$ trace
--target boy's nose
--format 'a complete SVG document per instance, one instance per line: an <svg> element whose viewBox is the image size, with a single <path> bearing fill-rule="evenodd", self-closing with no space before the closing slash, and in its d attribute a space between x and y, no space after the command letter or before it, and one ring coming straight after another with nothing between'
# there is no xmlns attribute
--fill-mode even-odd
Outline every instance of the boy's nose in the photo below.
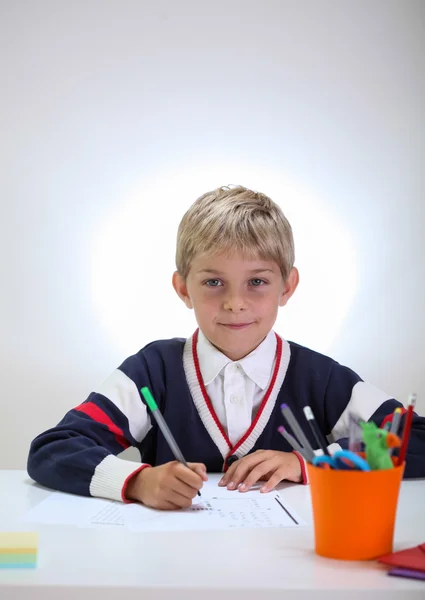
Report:
<svg viewBox="0 0 425 600"><path fill-rule="evenodd" d="M247 307L244 298L239 295L232 295L225 299L223 306L224 310L229 311L235 312L243 310Z"/></svg>

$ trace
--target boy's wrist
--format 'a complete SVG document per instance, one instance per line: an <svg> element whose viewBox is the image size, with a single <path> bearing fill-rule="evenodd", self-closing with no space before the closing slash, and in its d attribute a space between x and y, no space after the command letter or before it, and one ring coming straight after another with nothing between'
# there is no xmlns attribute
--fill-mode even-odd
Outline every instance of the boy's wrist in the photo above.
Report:
<svg viewBox="0 0 425 600"><path fill-rule="evenodd" d="M152 465L144 464L138 470L131 475L125 483L123 489L123 500L130 502L135 501L142 502L142 494L143 482L146 473Z"/></svg>

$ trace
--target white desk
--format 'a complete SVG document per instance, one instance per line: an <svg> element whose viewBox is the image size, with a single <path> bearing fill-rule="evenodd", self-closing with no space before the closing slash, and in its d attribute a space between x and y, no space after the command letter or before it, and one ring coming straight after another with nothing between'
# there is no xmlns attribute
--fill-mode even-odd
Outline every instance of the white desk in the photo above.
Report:
<svg viewBox="0 0 425 600"><path fill-rule="evenodd" d="M386 576L387 569L376 562L344 562L321 558L314 554L312 527L277 529L138 534L127 531L83 529L67 526L26 526L19 522L20 515L46 497L50 492L34 484L24 471L0 471L0 530L39 530L39 566L32 570L0 570L0 600L119 600L135 598L139 600L335 600L385 600L425 600L425 582ZM425 480L403 482L400 498L395 540L396 551L425 541ZM280 492L302 517L311 521L311 512L309 487L286 484Z"/></svg>

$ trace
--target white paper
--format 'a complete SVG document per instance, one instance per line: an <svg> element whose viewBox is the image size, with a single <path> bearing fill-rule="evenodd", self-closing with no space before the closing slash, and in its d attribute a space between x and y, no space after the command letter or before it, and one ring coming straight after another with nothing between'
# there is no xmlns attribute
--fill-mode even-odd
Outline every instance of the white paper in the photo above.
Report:
<svg viewBox="0 0 425 600"><path fill-rule="evenodd" d="M132 531L171 531L246 528L294 527L306 524L282 499L278 493L262 494L257 493L255 497L246 497L237 491L232 497L203 498L194 501L191 508L178 511L164 512L154 521L133 522L129 527Z"/></svg>
<svg viewBox="0 0 425 600"><path fill-rule="evenodd" d="M202 489L202 497L195 497L191 508L177 511L161 511L150 509L139 504L125 504L109 500L83 497L57 492L53 493L22 516L22 521L34 523L64 525L71 525L86 528L125 528L132 531L165 531L243 528L292 527L306 524L284 500L277 491L262 495L257 489L246 493L219 488L216 479L206 483Z"/></svg>
<svg viewBox="0 0 425 600"><path fill-rule="evenodd" d="M139 525L144 521L158 518L162 512L152 510L137 504L125 504L111 500L77 496L58 492L54 492L40 503L25 513L21 518L22 522L38 523L52 525L72 525L85 528L95 527L100 528L107 526L112 527L129 527L135 523Z"/></svg>

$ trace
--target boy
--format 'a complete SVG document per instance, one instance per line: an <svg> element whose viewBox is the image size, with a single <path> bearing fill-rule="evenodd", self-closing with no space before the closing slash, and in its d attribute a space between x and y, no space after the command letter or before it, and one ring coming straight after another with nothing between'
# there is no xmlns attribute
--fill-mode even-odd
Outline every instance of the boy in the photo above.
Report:
<svg viewBox="0 0 425 600"><path fill-rule="evenodd" d="M281 338L272 330L279 307L284 306L295 292L298 282L298 272L294 265L294 247L291 227L278 206L268 197L241 187L217 189L200 197L187 211L179 225L173 287L187 307L194 310L199 328L191 338L154 341L128 359L87 400L69 412L57 426L40 435L32 442L28 463L28 474L41 484L63 491L127 501L134 500L154 508L171 509L188 507L207 477L207 471L225 472L220 484L243 493L260 480L264 481L260 491L271 491L281 480L307 483L304 460L276 430L283 422L279 406L286 401L315 447L302 410L306 404L311 406L321 431L335 447L347 448L348 420L350 415L382 425L401 404L365 382L351 370L320 354ZM142 386L149 387L189 464L189 468L173 460L173 455L149 414L140 393ZM414 414L405 473L407 477L425 476L425 419ZM115 456L130 445L138 447L144 462L139 466Z"/></svg>

